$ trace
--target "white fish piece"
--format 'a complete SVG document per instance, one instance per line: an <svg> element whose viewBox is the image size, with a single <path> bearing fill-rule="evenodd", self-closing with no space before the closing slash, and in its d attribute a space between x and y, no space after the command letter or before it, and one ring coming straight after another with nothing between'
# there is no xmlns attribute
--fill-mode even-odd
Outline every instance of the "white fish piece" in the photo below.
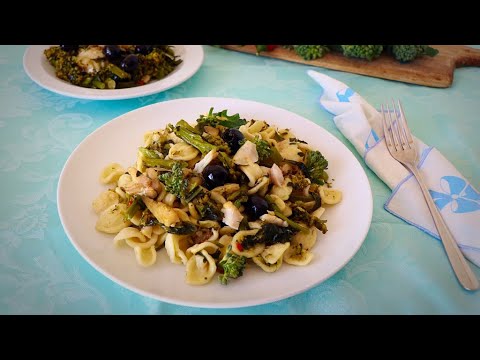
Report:
<svg viewBox="0 0 480 360"><path fill-rule="evenodd" d="M230 201L224 203L222 208L221 210L224 215L222 222L223 222L227 225L236 230L238 230L240 223L243 219L243 215L242 215L237 207Z"/></svg>
<svg viewBox="0 0 480 360"><path fill-rule="evenodd" d="M248 165L257 162L259 158L256 146L253 142L247 140L244 145L241 146L236 153L233 158L234 163L238 165Z"/></svg>
<svg viewBox="0 0 480 360"><path fill-rule="evenodd" d="M210 164L210 162L214 160L218 155L217 151L214 149L213 149L205 155L205 157L195 164L193 171L197 173L202 173L206 166Z"/></svg>

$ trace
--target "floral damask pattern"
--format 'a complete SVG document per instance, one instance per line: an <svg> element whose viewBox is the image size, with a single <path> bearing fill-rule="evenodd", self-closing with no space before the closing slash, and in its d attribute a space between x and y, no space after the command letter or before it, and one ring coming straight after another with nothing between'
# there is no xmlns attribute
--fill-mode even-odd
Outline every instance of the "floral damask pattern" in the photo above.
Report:
<svg viewBox="0 0 480 360"><path fill-rule="evenodd" d="M320 89L306 74L308 66L247 55L204 45L205 61L199 72L186 82L165 92L135 99L108 102L81 100L57 95L34 84L22 70L23 46L0 46L0 166L2 205L0 209L0 313L5 314L256 314L354 314L479 313L480 293L468 294L459 288L445 258L441 244L419 230L407 225L384 210L383 205L390 194L388 188L367 168L358 154L354 152L366 172L373 191L374 210L371 228L361 249L340 271L321 284L299 295L270 304L239 309L200 309L169 304L136 294L107 279L90 266L74 249L63 230L56 208L56 194L58 178L65 162L77 144L97 128L116 116L145 105L184 97L217 96L244 98L279 106L309 118L335 135L349 148L354 149L334 126L331 116L319 106ZM418 136L442 151L454 149L459 151L448 151L449 158L474 187L479 188L480 170L480 156L477 129L480 110L480 68L456 69L454 86L447 89L434 89L328 70L314 68L350 85L372 104L382 103L386 94L409 103L411 128ZM479 203L478 194L470 191L468 185L446 177L435 194L438 206L459 212L474 209ZM442 125L436 133L431 130L440 121ZM451 135L448 145L444 139L447 132ZM347 100L352 94L338 94Z"/></svg>

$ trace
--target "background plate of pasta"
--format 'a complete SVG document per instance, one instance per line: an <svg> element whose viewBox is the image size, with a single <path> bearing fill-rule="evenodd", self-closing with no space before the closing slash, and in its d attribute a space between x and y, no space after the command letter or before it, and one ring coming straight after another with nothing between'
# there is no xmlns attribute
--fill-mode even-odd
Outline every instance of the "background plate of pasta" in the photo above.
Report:
<svg viewBox="0 0 480 360"><path fill-rule="evenodd" d="M251 101L222 98L187 98L159 103L135 110L110 121L85 138L69 157L60 176L58 188L58 210L64 228L74 247L93 267L112 280L136 292L162 301L189 306L227 308L262 304L290 297L321 283L342 268L356 253L365 239L372 218L372 194L366 174L354 155L334 136L309 120L283 109Z"/></svg>

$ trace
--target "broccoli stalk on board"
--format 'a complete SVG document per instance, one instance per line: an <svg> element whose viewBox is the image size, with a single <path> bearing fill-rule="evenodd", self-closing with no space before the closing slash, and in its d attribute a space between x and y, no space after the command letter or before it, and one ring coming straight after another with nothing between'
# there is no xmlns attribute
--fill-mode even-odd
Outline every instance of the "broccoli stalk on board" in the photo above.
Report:
<svg viewBox="0 0 480 360"><path fill-rule="evenodd" d="M322 57L330 51L342 53L344 56L368 60L371 61L378 57L384 52L392 56L400 62L409 62L418 57L426 55L432 57L438 54L438 50L426 45L282 45L284 49L295 51L297 55L306 60L313 60ZM264 45L256 45L260 46Z"/></svg>
<svg viewBox="0 0 480 360"><path fill-rule="evenodd" d="M218 277L222 285L228 285L228 280L237 278L243 275L244 270L246 265L246 259L244 256L240 256L236 254L231 251L231 246L230 244L223 259L219 262L219 266L223 269L224 273Z"/></svg>
<svg viewBox="0 0 480 360"><path fill-rule="evenodd" d="M315 60L315 59L323 57L325 54L329 52L329 48L325 45L294 45L293 50L300 56L304 59L307 60Z"/></svg>
<svg viewBox="0 0 480 360"><path fill-rule="evenodd" d="M391 45L390 50L393 55L395 59L403 63L412 61L416 58L425 55L432 57L438 54L438 50L435 49L426 45Z"/></svg>
<svg viewBox="0 0 480 360"><path fill-rule="evenodd" d="M341 45L343 50L343 54L348 57L351 57L363 59L370 61L380 56L383 50L383 45Z"/></svg>

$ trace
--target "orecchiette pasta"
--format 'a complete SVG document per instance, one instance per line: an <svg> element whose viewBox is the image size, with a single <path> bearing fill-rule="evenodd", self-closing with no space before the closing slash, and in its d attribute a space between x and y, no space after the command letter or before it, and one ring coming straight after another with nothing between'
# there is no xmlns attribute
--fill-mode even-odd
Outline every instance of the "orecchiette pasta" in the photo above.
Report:
<svg viewBox="0 0 480 360"><path fill-rule="evenodd" d="M134 247L135 256L138 263L142 266L147 267L151 266L156 262L157 254L154 246L145 249L137 246L138 247Z"/></svg>
<svg viewBox="0 0 480 360"><path fill-rule="evenodd" d="M112 234L116 234L117 233L124 228L130 226L130 221L124 219L124 214L127 208L126 204L114 204L109 207L100 213L95 228L99 231Z"/></svg>
<svg viewBox="0 0 480 360"><path fill-rule="evenodd" d="M215 261L209 253L205 250L201 250L200 255L196 254L190 258L186 264L186 276L185 278L187 283L193 285L202 285L207 283L211 280L214 275L216 271L216 265Z"/></svg>
<svg viewBox="0 0 480 360"><path fill-rule="evenodd" d="M259 255L252 258L253 262L266 272L271 273L277 271L281 266L283 262L282 258L281 258L276 262L272 264L269 263L265 261L265 259L261 256Z"/></svg>
<svg viewBox="0 0 480 360"><path fill-rule="evenodd" d="M299 139L288 129L278 129L262 120L244 120L238 115L228 116L226 110L216 113L212 110L201 116L194 125L181 120L164 128L145 132L142 146L136 149L136 160L124 168L121 164L111 163L101 170L99 181L109 187L92 201L92 210L98 216L95 227L98 231L114 234L113 244L122 245L123 251L132 251L139 266L157 266L157 252L165 251L170 262L184 266L186 284L203 286L211 281L218 269L220 282L224 284L243 275L248 264L255 264L267 273L275 272L284 264L299 266L308 265L314 257L314 248L319 234L327 232L326 220L322 218L328 213L328 207L342 201L342 191L333 188L326 171L328 162L321 153Z"/></svg>
<svg viewBox="0 0 480 360"><path fill-rule="evenodd" d="M311 262L313 258L313 254L309 251L304 249L299 245L294 245L287 249L284 254L283 259L287 264L298 266L303 266L307 265Z"/></svg>
<svg viewBox="0 0 480 360"><path fill-rule="evenodd" d="M187 260L186 252L190 245L188 236L177 235L173 234L167 234L165 242L165 247L167 254L169 258L172 263L181 264L186 264Z"/></svg>
<svg viewBox="0 0 480 360"><path fill-rule="evenodd" d="M114 243L118 246L125 242L126 240L131 239L132 239L132 243L136 244L139 243L144 243L147 241L146 238L138 228L134 227L126 227L121 230L118 233L114 238Z"/></svg>
<svg viewBox="0 0 480 360"><path fill-rule="evenodd" d="M115 183L117 182L119 178L125 171L120 164L114 163L110 163L112 164L107 165L102 171L100 175L100 182L104 184L108 184Z"/></svg>
<svg viewBox="0 0 480 360"><path fill-rule="evenodd" d="M97 215L99 214L111 206L119 203L119 197L117 193L111 191L111 190L107 190L103 192L93 201L92 207Z"/></svg>

